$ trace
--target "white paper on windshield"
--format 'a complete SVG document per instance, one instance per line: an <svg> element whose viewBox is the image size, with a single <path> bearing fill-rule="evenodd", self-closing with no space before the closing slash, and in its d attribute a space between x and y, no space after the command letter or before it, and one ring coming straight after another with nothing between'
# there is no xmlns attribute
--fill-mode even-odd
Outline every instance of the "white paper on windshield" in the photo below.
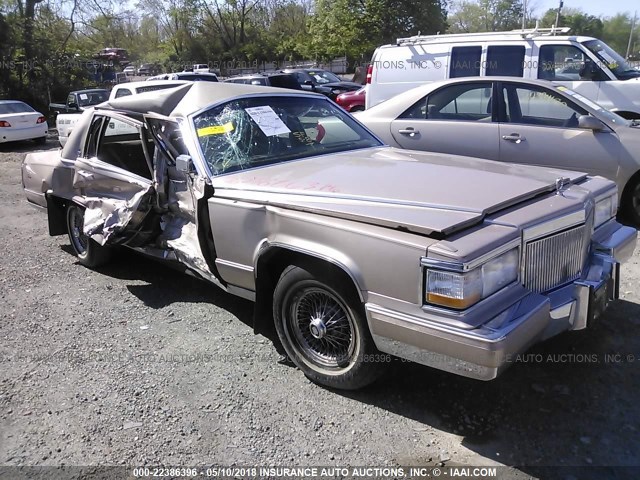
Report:
<svg viewBox="0 0 640 480"><path fill-rule="evenodd" d="M86 100L88 99L88 95L83 93L84 94L80 94L79 97L82 100Z"/></svg>
<svg viewBox="0 0 640 480"><path fill-rule="evenodd" d="M266 136L272 136L282 134L290 133L290 130L270 106L260 106L258 107L253 107L245 108L245 110L256 123Z"/></svg>

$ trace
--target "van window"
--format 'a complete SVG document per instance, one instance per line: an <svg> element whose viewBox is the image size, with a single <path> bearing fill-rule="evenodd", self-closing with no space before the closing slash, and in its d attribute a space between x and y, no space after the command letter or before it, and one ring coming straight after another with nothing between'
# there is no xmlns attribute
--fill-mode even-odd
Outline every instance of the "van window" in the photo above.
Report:
<svg viewBox="0 0 640 480"><path fill-rule="evenodd" d="M486 76L506 76L523 77L523 71L525 50L525 46L489 46L487 53Z"/></svg>
<svg viewBox="0 0 640 480"><path fill-rule="evenodd" d="M585 56L582 50L572 45L544 45L540 47L538 62L538 78L553 81L605 80L608 79L602 70ZM588 67L589 72L585 71Z"/></svg>
<svg viewBox="0 0 640 480"><path fill-rule="evenodd" d="M633 68L623 57L605 43L599 40L590 40L583 42L583 45L589 49L594 54L595 54L599 61L608 66L614 74L619 80L625 80L640 77L640 72L637 68ZM603 81L608 79L602 71Z"/></svg>
<svg viewBox="0 0 640 480"><path fill-rule="evenodd" d="M450 78L454 78L480 75L480 71L482 48L481 46L472 46L468 47L452 47L450 70Z"/></svg>

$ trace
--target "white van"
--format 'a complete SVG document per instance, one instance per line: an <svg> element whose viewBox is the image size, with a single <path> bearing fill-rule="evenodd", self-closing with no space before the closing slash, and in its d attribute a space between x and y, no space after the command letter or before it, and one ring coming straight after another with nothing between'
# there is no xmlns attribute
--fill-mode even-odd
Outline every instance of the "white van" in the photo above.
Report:
<svg viewBox="0 0 640 480"><path fill-rule="evenodd" d="M395 44L378 47L374 53L367 75L366 107L368 108L407 90L428 82L450 78L477 76L511 76L532 79L543 79L562 84L628 119L640 118L640 70L635 69L616 52L603 42L593 37L567 36L568 28L556 29L539 29L484 33L419 36L398 39Z"/></svg>

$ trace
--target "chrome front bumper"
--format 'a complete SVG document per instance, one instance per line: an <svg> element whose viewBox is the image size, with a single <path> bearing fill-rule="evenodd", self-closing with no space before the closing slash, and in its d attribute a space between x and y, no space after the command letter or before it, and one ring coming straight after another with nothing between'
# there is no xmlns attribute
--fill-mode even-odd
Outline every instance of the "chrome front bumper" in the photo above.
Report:
<svg viewBox="0 0 640 480"><path fill-rule="evenodd" d="M403 313L370 303L365 304L369 326L377 348L384 352L422 364L468 377L484 380L494 379L513 362L516 356L524 352L533 344L567 330L579 330L585 328L602 313L611 300L619 297L619 265L631 256L636 244L637 230L613 222L600 228L592 240L592 251L586 276L549 294L530 293L476 329L465 330Z"/></svg>

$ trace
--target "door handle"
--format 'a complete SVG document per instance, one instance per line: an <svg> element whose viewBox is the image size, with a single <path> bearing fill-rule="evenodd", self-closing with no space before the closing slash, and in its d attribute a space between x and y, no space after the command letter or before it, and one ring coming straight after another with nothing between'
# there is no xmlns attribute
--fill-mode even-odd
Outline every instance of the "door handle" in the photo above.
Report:
<svg viewBox="0 0 640 480"><path fill-rule="evenodd" d="M405 135L411 136L412 137L415 135L421 133L417 130L416 130L412 127L408 127L405 129L400 129L399 128L398 133Z"/></svg>
<svg viewBox="0 0 640 480"><path fill-rule="evenodd" d="M518 144L526 140L525 137L521 136L520 135L516 133L511 133L513 134L502 136L502 139L508 141Z"/></svg>

